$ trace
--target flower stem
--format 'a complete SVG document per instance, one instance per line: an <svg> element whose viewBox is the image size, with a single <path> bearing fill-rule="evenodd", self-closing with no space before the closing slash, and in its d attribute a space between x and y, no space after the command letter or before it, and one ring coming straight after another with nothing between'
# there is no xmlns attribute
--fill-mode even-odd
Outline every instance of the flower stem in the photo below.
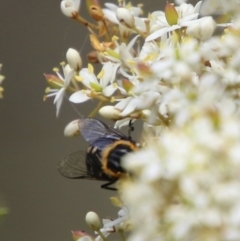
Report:
<svg viewBox="0 0 240 241"><path fill-rule="evenodd" d="M98 26L95 25L89 22L83 18L79 15L77 15L74 19L76 20L88 28L98 29Z"/></svg>
<svg viewBox="0 0 240 241"><path fill-rule="evenodd" d="M104 236L100 230L97 231L97 232L102 239L103 241L107 241L106 237Z"/></svg>
<svg viewBox="0 0 240 241"><path fill-rule="evenodd" d="M79 89L77 82L75 78L72 78L72 84L73 84L75 89L77 89L74 91L78 91Z"/></svg>
<svg viewBox="0 0 240 241"><path fill-rule="evenodd" d="M92 117L95 116L98 111L102 106L104 102L102 101L100 101L96 107L88 116L88 117Z"/></svg>
<svg viewBox="0 0 240 241"><path fill-rule="evenodd" d="M119 233L123 241L126 241L126 238L123 231L119 231Z"/></svg>
<svg viewBox="0 0 240 241"><path fill-rule="evenodd" d="M147 37L146 34L145 34L139 30L135 27L131 28L144 39Z"/></svg>

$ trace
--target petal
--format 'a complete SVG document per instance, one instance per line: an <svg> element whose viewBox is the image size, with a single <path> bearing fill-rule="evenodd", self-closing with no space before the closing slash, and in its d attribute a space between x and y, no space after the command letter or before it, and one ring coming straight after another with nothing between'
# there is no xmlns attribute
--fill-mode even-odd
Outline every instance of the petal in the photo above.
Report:
<svg viewBox="0 0 240 241"><path fill-rule="evenodd" d="M199 14L197 13L193 14L192 14L188 16L184 17L179 21L179 25L182 26L186 26L184 24L186 23L184 22L195 20L197 19Z"/></svg>
<svg viewBox="0 0 240 241"><path fill-rule="evenodd" d="M74 103L81 103L86 101L90 99L92 99L85 94L87 93L83 93L80 89L80 91L78 91L73 94L69 97L69 100Z"/></svg>
<svg viewBox="0 0 240 241"><path fill-rule="evenodd" d="M117 64L112 63L112 75L110 79L110 83L116 82L115 81L118 68L121 66L121 63L115 63Z"/></svg>
<svg viewBox="0 0 240 241"><path fill-rule="evenodd" d="M111 3L105 3L104 5L109 9L113 11L114 12L116 12L118 8L119 7L115 4Z"/></svg>
<svg viewBox="0 0 240 241"><path fill-rule="evenodd" d="M107 96L108 97L112 95L116 90L117 88L116 84L112 85L114 84L112 84L108 86L102 90L103 95Z"/></svg>
<svg viewBox="0 0 240 241"><path fill-rule="evenodd" d="M133 98L134 97L128 97L126 98L122 100L121 99L119 103L115 105L115 109L116 108L120 110L123 110Z"/></svg>
<svg viewBox="0 0 240 241"><path fill-rule="evenodd" d="M65 78L64 83L64 88L67 88L70 82L73 77L74 73L74 70L71 70L71 72L70 70Z"/></svg>
<svg viewBox="0 0 240 241"><path fill-rule="evenodd" d="M145 22L143 21L146 19L143 18L135 17L135 25L137 29L143 32L146 32L147 31Z"/></svg>
<svg viewBox="0 0 240 241"><path fill-rule="evenodd" d="M127 116L136 110L136 109L140 104L139 102L141 101L137 98L133 99L128 103L128 104L124 110L122 111L121 116Z"/></svg>
<svg viewBox="0 0 240 241"><path fill-rule="evenodd" d="M61 88L61 89L57 91L55 95L56 95L54 100L54 104L56 104L57 101L60 101L58 100L64 97L62 97L65 91L64 88Z"/></svg>
<svg viewBox="0 0 240 241"><path fill-rule="evenodd" d="M174 26L164 28L156 31L149 35L145 40L146 41L151 41L156 39L157 38L158 38L167 33L175 30L181 28L181 27L177 25L172 25Z"/></svg>
<svg viewBox="0 0 240 241"><path fill-rule="evenodd" d="M112 74L112 63L110 62L108 62L104 64L102 69L103 75L100 79L100 85L103 89L104 88L109 84Z"/></svg>
<svg viewBox="0 0 240 241"><path fill-rule="evenodd" d="M200 1L195 5L194 9L194 13L199 13L200 12L201 4L202 6L202 1Z"/></svg>
<svg viewBox="0 0 240 241"><path fill-rule="evenodd" d="M121 120L119 120L115 123L114 128L118 128L119 129L123 127L124 126L130 125L129 124L130 120L133 120L130 118L125 118Z"/></svg>
<svg viewBox="0 0 240 241"><path fill-rule="evenodd" d="M103 69L102 69L104 73L104 74L100 80L100 84L102 88L105 88L110 82L111 84L115 81L116 77L116 73L118 69L121 64L119 63L115 64L111 62L106 62L108 63L104 64Z"/></svg>
<svg viewBox="0 0 240 241"><path fill-rule="evenodd" d="M138 16L143 14L143 12L141 8L142 7L131 7L129 10L131 14L135 17L139 17Z"/></svg>
<svg viewBox="0 0 240 241"><path fill-rule="evenodd" d="M60 108L63 101L64 93L65 93L65 89L63 88L61 88L57 93L54 100L54 104L56 104L56 116L60 115L59 114Z"/></svg>
<svg viewBox="0 0 240 241"><path fill-rule="evenodd" d="M112 11L108 9L102 9L105 17L106 17L106 19L113 23L118 25L119 23L118 19L116 18L116 14Z"/></svg>
<svg viewBox="0 0 240 241"><path fill-rule="evenodd" d="M64 65L66 66L62 66L63 71L64 75L64 78L66 78L66 77L71 70L72 72L72 69L69 64Z"/></svg>
<svg viewBox="0 0 240 241"><path fill-rule="evenodd" d="M194 13L194 8L192 4L182 3L181 5L177 7L178 15L179 13L179 18L184 18L186 16L190 15Z"/></svg>
<svg viewBox="0 0 240 241"><path fill-rule="evenodd" d="M130 68L132 67L128 62L128 61L133 59L132 55L130 53L127 48L126 44L124 43L122 43L119 48L119 52L120 58L123 63Z"/></svg>
<svg viewBox="0 0 240 241"><path fill-rule="evenodd" d="M79 76L82 77L83 80L82 81L83 84L87 87L91 89L90 82L92 82L98 84L99 84L95 75L91 73L89 73L88 68L84 68L79 72Z"/></svg>
<svg viewBox="0 0 240 241"><path fill-rule="evenodd" d="M137 35L128 43L127 48L128 53L133 47L135 43L139 36L140 35Z"/></svg>

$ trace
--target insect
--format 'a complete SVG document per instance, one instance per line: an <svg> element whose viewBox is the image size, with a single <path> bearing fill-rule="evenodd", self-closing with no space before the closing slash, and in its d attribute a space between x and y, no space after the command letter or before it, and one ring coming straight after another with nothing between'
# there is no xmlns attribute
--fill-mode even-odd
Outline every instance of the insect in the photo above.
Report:
<svg viewBox="0 0 240 241"><path fill-rule="evenodd" d="M115 129L108 126L104 123L94 118L81 118L78 123L79 129L84 139L88 142L89 146L84 156L82 151L71 154L65 158L59 163L58 170L64 177L76 179L93 179L108 182L100 186L103 188L110 190L115 190L117 189L110 186L114 183L122 176L127 174L121 164L121 158L128 153L138 149L138 144L132 140L130 134L133 129L131 120L129 126L129 137L123 134Z"/></svg>

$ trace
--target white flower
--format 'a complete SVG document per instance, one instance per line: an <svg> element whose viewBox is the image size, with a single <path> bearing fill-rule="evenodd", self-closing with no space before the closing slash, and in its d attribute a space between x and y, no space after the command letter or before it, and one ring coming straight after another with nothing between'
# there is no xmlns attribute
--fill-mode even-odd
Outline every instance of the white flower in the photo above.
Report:
<svg viewBox="0 0 240 241"><path fill-rule="evenodd" d="M112 3L105 3L105 6L109 9L114 12L116 12L119 7L125 8L128 9L133 16L138 16L142 14L143 12L141 8L141 5L136 6L132 6L129 2L129 4L125 4L125 1L124 1L120 3L121 5L122 6L118 6Z"/></svg>
<svg viewBox="0 0 240 241"><path fill-rule="evenodd" d="M228 0L230 1L222 0L204 0L201 7L200 12L202 15L219 14L223 14L227 13L231 11L237 10L239 6L239 1L237 0Z"/></svg>
<svg viewBox="0 0 240 241"><path fill-rule="evenodd" d="M199 13L199 9L201 5L201 1L196 4L195 8L190 4L183 3L178 7L176 7L176 8L178 15L178 19L177 24L173 25L169 25L165 16L166 15L162 13L162 14L158 16L156 20L152 26L152 33L147 37L145 41L151 41L161 37L166 34L175 30L188 26L189 26L190 22L198 18Z"/></svg>
<svg viewBox="0 0 240 241"><path fill-rule="evenodd" d="M240 195L238 191L240 187L238 171L240 167L240 157L233 163L229 157L230 151L229 147L233 145L240 145L240 128L238 124L239 112L236 116L233 110L229 111L225 102L220 101L222 108L217 110L220 121L219 129L215 129L211 115L198 106L198 116L194 115L195 111L191 108L192 112L189 122L180 127L175 127L163 130L158 138L148 139L146 146L137 152L128 154L123 161L124 167L132 174L132 178L123 181L122 194L122 199L130 211L133 231L129 238L131 240L141 237L141 240L155 240L159 238L159 232L163 238L170 237L185 240L193 236L202 239L207 236L210 240L217 239L229 240L230 235L235 238L231 240L238 240L239 220L239 209ZM225 127L235 126L234 130ZM216 233L216 228L221 231ZM203 231L207 228L208 232Z"/></svg>
<svg viewBox="0 0 240 241"><path fill-rule="evenodd" d="M134 65L136 61L134 58L133 53L133 47L139 37L139 35L136 35L128 44L124 43L119 44L117 41L115 41L116 47L113 51L104 57L108 59L113 62L117 63L121 63L121 69L124 69L125 65L129 68L133 68L136 66Z"/></svg>
<svg viewBox="0 0 240 241"><path fill-rule="evenodd" d="M55 82L55 84L59 86L59 89L51 89L49 90L50 94L47 94L46 97L48 97L55 96L54 100L54 104L56 104L56 116L60 115L59 114L60 108L64 98L65 92L70 83L70 82L74 75L74 70L73 70L68 66L70 65L65 65L67 66L63 67L63 72L64 76L63 76L58 72L60 71L56 71L56 73L58 77L62 82L63 83Z"/></svg>
<svg viewBox="0 0 240 241"><path fill-rule="evenodd" d="M93 68L89 64L89 68L83 68L79 73L80 79L81 77L81 82L89 89L85 90L81 90L76 92L70 96L69 100L74 103L81 103L86 101L99 94L101 94L104 96L109 97L116 91L118 87L116 83L114 83L116 78L116 74L118 69L120 65L118 64L114 64L110 62L108 62L104 64L102 69L97 78L93 72Z"/></svg>
<svg viewBox="0 0 240 241"><path fill-rule="evenodd" d="M203 41L204 41L210 38L215 30L216 24L212 17L203 17L203 18L193 21L192 22L187 28L186 33L190 36L195 37L200 40Z"/></svg>
<svg viewBox="0 0 240 241"><path fill-rule="evenodd" d="M150 108L150 109L159 102L161 96L158 92L148 91L149 92L144 92L139 95L140 96L128 97L120 101L119 103L115 105L115 109L116 108L122 111L121 114L121 116L125 116L126 117L129 115L133 112Z"/></svg>
<svg viewBox="0 0 240 241"><path fill-rule="evenodd" d="M104 8L102 9L106 18L111 22L115 24L119 24L119 20L117 18L116 14L119 8L120 7L112 3L105 3L105 6L108 8ZM123 2L121 6L121 8L124 8L129 11L132 16L137 17L142 14L142 10L141 7L138 6L138 7L131 6L130 4L128 5L127 5Z"/></svg>
<svg viewBox="0 0 240 241"><path fill-rule="evenodd" d="M100 230L102 234L105 238L109 236L110 234L114 232L114 230L113 226L109 225L107 225L113 221L109 219L104 219L102 220L103 226L104 227L100 229ZM101 236L97 236L95 239L95 241L101 241L103 240Z"/></svg>
<svg viewBox="0 0 240 241"><path fill-rule="evenodd" d="M68 17L74 17L77 13L78 15L79 7L80 9L81 0L62 0L60 5L62 13Z"/></svg>
<svg viewBox="0 0 240 241"><path fill-rule="evenodd" d="M116 220L105 219L101 220L103 221L103 228L100 229L101 232L104 236L105 237L109 236L112 233L118 231L126 231L126 227L125 226L126 222L129 218L129 210L125 207L123 207L118 213L118 218L114 219ZM102 240L101 236L98 236L94 239L97 241L102 241Z"/></svg>
<svg viewBox="0 0 240 241"><path fill-rule="evenodd" d="M182 81L187 82L192 82L197 74L202 70L202 66L201 62L202 56L198 48L199 42L195 39L186 39L181 42L176 48L171 48L164 46L160 49L162 51L159 53L155 52L155 57L153 54L153 58L156 58L150 66L150 68L153 73L157 78L162 79L169 83L176 84Z"/></svg>

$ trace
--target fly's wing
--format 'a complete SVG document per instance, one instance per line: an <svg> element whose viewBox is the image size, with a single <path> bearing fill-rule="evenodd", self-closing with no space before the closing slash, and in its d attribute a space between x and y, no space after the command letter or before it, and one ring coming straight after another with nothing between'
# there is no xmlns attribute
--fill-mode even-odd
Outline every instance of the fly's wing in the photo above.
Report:
<svg viewBox="0 0 240 241"><path fill-rule="evenodd" d="M79 120L79 127L81 134L88 143L91 144L97 139L105 136L109 135L113 136L114 139L123 139L128 138L126 136L114 129L108 126L99 120L98 120L94 118L84 118Z"/></svg>
<svg viewBox="0 0 240 241"><path fill-rule="evenodd" d="M73 153L66 157L62 160L60 162L58 165L58 169L60 173L61 174L65 177L70 178L89 178L89 176L87 170L85 158L86 158L86 153L82 151L78 151L80 152Z"/></svg>
<svg viewBox="0 0 240 241"><path fill-rule="evenodd" d="M103 173L102 169L102 165L100 159L100 155L96 154L87 153L83 151L78 151L80 152L73 153L61 160L58 166L58 169L61 175L68 178L77 179L88 179L97 180L108 181L112 179Z"/></svg>

